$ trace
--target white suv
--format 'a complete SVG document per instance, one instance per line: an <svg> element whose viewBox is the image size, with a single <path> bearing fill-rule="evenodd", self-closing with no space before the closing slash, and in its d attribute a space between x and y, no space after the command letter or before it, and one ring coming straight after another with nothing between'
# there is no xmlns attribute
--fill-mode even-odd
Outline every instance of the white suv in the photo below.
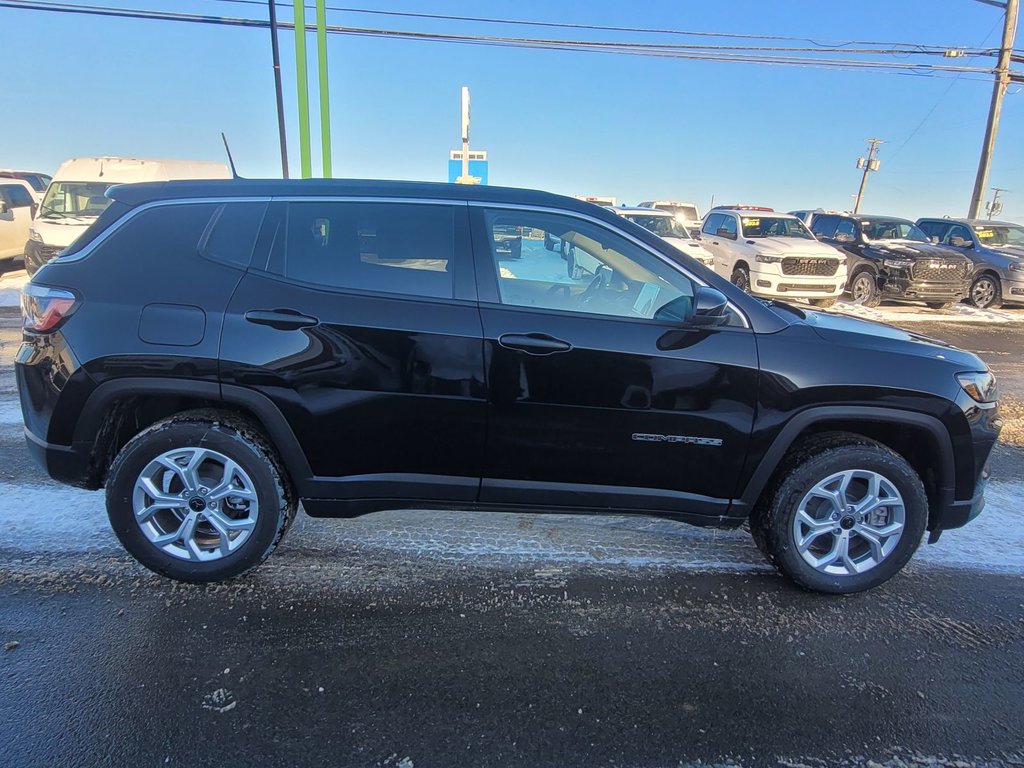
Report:
<svg viewBox="0 0 1024 768"><path fill-rule="evenodd" d="M831 307L843 293L847 278L846 258L838 250L817 240L800 219L792 215L775 213L773 209L749 206L721 206L711 210L703 221L701 244L714 254L715 270L741 288L757 295L782 298L805 298L818 307Z"/></svg>
<svg viewBox="0 0 1024 768"><path fill-rule="evenodd" d="M703 247L700 241L693 238L685 226L670 212L646 207L629 208L625 207L610 207L611 211L657 235L678 250L710 268L714 269L714 260L712 254Z"/></svg>

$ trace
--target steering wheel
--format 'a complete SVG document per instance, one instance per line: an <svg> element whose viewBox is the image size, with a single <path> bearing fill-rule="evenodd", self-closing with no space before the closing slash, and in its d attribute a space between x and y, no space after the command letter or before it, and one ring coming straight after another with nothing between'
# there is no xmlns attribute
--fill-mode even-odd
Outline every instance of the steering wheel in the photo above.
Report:
<svg viewBox="0 0 1024 768"><path fill-rule="evenodd" d="M594 278L580 296L578 302L580 306L586 306L596 298L598 294L607 288L611 277L610 272L600 268Z"/></svg>

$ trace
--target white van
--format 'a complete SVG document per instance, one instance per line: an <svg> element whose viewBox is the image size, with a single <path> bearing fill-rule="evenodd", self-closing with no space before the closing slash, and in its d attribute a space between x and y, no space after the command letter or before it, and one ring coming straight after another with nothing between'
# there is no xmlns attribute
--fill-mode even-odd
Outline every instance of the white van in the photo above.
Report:
<svg viewBox="0 0 1024 768"><path fill-rule="evenodd" d="M702 222L698 207L695 203L665 200L641 201L638 207L651 208L666 211L674 215L679 222L690 232L695 235L699 232Z"/></svg>
<svg viewBox="0 0 1024 768"><path fill-rule="evenodd" d="M204 161L170 160L112 157L87 157L67 160L59 168L48 186L30 229L25 249L25 268L31 275L61 250L70 245L102 212L110 202L105 193L109 187L118 184L189 179L225 179L233 177L225 164Z"/></svg>

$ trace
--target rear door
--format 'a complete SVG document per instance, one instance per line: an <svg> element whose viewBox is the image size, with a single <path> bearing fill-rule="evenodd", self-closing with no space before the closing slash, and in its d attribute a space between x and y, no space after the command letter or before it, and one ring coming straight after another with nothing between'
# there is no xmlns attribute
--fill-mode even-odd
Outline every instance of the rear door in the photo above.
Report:
<svg viewBox="0 0 1024 768"><path fill-rule="evenodd" d="M481 323L477 306L465 203L296 199L274 202L260 238L268 253L246 273L229 306L222 348L222 380L225 385L249 388L268 397L288 420L315 478L308 485L321 498L424 498L473 502L477 496L484 444L485 399Z"/></svg>
<svg viewBox="0 0 1024 768"><path fill-rule="evenodd" d="M667 302L676 301L685 315L698 283L626 235L585 217L563 213L473 206L472 211L490 400L486 465L480 495L481 502L616 508L724 514L735 488L752 424L758 376L754 334L737 313L729 326L700 329L653 317ZM549 239L570 243L599 267L580 275L569 275L558 251L544 248ZM512 251L503 245L500 232L516 226L522 234L521 247Z"/></svg>
<svg viewBox="0 0 1024 768"><path fill-rule="evenodd" d="M23 254L33 213L35 201L28 189L19 181L9 183L0 183L0 200L6 203L7 211L0 214L0 258L18 257Z"/></svg>

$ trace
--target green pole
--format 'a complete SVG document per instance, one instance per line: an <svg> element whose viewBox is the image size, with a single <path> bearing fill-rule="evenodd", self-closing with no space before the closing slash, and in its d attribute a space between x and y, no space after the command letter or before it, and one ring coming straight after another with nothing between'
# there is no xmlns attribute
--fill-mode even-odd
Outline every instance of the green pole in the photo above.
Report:
<svg viewBox="0 0 1024 768"><path fill-rule="evenodd" d="M316 7L317 40L318 50L319 84L320 90L319 99L321 127L323 178L332 178L332 170L328 76L326 17L325 0L317 0Z"/></svg>
<svg viewBox="0 0 1024 768"><path fill-rule="evenodd" d="M310 141L309 106L308 91L306 43L305 37L306 29L304 7L304 0L293 0L294 8L295 48L296 55L299 131L300 158L301 174L302 178L307 179L312 176Z"/></svg>

